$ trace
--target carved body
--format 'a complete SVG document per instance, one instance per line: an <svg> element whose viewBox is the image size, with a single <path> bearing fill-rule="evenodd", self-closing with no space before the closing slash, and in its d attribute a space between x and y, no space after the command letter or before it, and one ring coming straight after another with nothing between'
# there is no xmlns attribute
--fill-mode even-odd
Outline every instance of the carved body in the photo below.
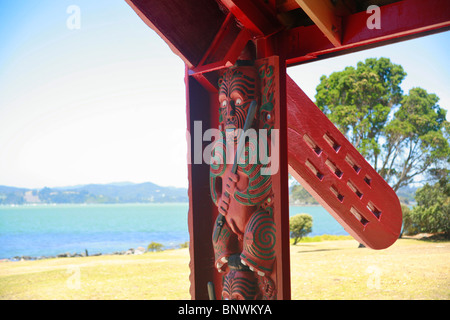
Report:
<svg viewBox="0 0 450 320"><path fill-rule="evenodd" d="M215 257L215 266L219 272L224 273L222 299L272 299L275 295L274 283L271 277L275 260L275 249L274 251L276 229L273 218L273 198L271 176L262 174L263 166L258 148L263 143L270 153L270 132L272 120L270 102L266 97L261 97L261 90L266 89L260 86L260 82L267 74L266 66L257 68L247 62L227 69L219 81L219 97L220 109L219 128L222 133L222 141L217 141L212 151L212 157L210 185L212 199L218 207L219 214L213 232L213 241ZM242 155L237 155L238 164L235 173L229 159L234 159L235 155L228 153L236 151L239 140L245 138L245 133L235 131L244 128L250 103L254 100L258 102L259 108L254 119L250 119L255 134L248 136ZM260 135L258 129L269 129L267 136Z"/></svg>

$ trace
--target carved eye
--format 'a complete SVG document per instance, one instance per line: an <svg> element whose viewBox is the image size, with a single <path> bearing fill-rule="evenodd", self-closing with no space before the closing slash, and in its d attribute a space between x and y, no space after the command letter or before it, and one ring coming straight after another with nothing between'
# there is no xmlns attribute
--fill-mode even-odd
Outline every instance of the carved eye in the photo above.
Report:
<svg viewBox="0 0 450 320"><path fill-rule="evenodd" d="M227 103L227 101L225 100L221 103L222 107L226 107Z"/></svg>
<svg viewBox="0 0 450 320"><path fill-rule="evenodd" d="M239 97L238 100L237 98L235 104L238 105L239 105L243 102L242 101Z"/></svg>

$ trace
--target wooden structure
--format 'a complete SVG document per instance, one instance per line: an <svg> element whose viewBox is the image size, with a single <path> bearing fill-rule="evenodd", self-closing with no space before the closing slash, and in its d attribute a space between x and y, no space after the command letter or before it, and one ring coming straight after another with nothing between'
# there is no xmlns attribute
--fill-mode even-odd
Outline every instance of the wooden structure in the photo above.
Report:
<svg viewBox="0 0 450 320"><path fill-rule="evenodd" d="M189 214L191 286L190 292L193 299L208 299L207 283L213 283L216 297L220 297L227 280L216 270L212 234L219 210L211 197L210 165L203 161L197 162L194 150L196 121L201 121L201 138L207 129L220 127L219 112L219 80L225 70L234 66L244 52L260 69L263 64L270 65L271 74L270 86L274 107L270 116L279 136L277 160L279 168L270 176L273 195L269 198L275 230L274 255L275 263L269 274L273 289L265 298L290 299L288 171L360 242L373 249L382 249L391 245L398 237L402 222L399 202L394 192L335 127L329 121L286 73L287 67L401 41L450 29L450 2L446 0L362 0L165 0L126 0L144 22L162 37L174 52L184 61L186 68L187 127L190 134L189 195L190 201ZM203 141L202 151L211 142ZM268 88L265 82L262 93Z"/></svg>

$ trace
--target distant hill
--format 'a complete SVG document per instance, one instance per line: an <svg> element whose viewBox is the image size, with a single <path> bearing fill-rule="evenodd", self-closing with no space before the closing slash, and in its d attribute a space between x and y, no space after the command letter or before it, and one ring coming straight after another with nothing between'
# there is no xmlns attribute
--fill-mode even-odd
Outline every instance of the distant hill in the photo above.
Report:
<svg viewBox="0 0 450 320"><path fill-rule="evenodd" d="M136 184L127 182L103 184L92 184L52 188L32 189L0 186L0 204L16 204L39 203L145 203L184 202L188 201L187 188L163 187L150 182Z"/></svg>
<svg viewBox="0 0 450 320"><path fill-rule="evenodd" d="M410 205L415 203L415 194L417 190L420 187L414 186L406 186L401 188L397 191L397 195L401 203L403 203L407 205Z"/></svg>
<svg viewBox="0 0 450 320"><path fill-rule="evenodd" d="M318 203L316 199L310 195L308 191L302 186L300 184L296 184L290 188L289 203L295 205L318 205Z"/></svg>
<svg viewBox="0 0 450 320"><path fill-rule="evenodd" d="M92 184L62 187L35 189L20 188L5 186L0 186L0 204L21 204L44 203L156 203L179 202L189 202L187 188L163 187L150 182L141 183L119 182L118 183L102 184ZM313 205L319 203L300 185L295 185L290 188L290 203L298 205ZM410 204L414 203L414 194L418 187L405 187L396 192L402 203Z"/></svg>

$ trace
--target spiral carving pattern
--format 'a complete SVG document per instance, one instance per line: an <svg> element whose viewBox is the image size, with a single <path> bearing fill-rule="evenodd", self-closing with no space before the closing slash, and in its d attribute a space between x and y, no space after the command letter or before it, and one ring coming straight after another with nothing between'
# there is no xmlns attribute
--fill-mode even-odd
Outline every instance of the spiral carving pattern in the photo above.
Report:
<svg viewBox="0 0 450 320"><path fill-rule="evenodd" d="M252 216L247 225L244 240L244 249L241 257L245 259L248 263L261 270L268 272L272 271L272 265L275 259L276 228L273 219L266 210L260 210Z"/></svg>

